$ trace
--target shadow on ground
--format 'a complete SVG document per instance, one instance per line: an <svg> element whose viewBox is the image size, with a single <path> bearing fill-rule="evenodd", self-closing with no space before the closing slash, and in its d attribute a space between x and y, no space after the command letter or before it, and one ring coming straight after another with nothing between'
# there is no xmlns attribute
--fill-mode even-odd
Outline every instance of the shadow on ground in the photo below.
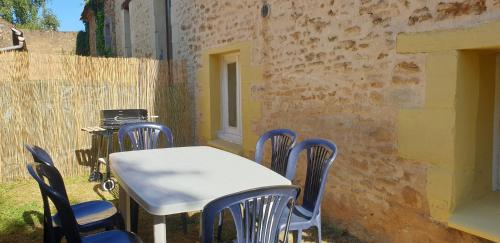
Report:
<svg viewBox="0 0 500 243"><path fill-rule="evenodd" d="M0 184L0 243L23 242L43 242L43 231L42 227L43 213L42 202L38 186L34 182L28 181L26 182L8 183ZM71 178L65 179L66 186L71 202L76 203L91 200L109 200L116 204L118 203L118 189L111 192L102 192L98 183L90 183L83 177L78 178ZM183 222L180 214L167 216L167 236L169 242L183 243L184 242L198 242L199 238L199 232L200 213L190 213L188 220L188 230L187 235L183 233ZM354 243L362 242L350 235L346 231L337 229L330 224L324 223L323 230L323 242L328 242ZM139 236L146 242L153 242L153 217L140 208L139 221ZM230 217L230 213L225 213L225 219L223 235L223 242L227 242L235 238L234 225ZM315 230L311 230L304 232L303 238L305 242L316 242Z"/></svg>

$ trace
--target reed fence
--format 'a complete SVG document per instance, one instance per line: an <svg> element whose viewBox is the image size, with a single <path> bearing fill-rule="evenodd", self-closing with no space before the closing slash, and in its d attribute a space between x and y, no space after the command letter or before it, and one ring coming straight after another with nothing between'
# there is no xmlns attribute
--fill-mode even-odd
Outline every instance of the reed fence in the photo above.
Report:
<svg viewBox="0 0 500 243"><path fill-rule="evenodd" d="M176 146L189 145L193 143L192 102L187 82L185 62L171 62L147 59L123 58L105 58L17 53L0 53L0 182L22 179L27 177L25 164L33 160L24 149L22 144L34 144L47 149L53 157L56 165L64 175L79 175L90 172L89 166L95 158L95 142L89 134L80 130L84 127L99 125L99 111L105 109L123 109L136 108L147 109L150 114L158 115L157 121L168 125L174 133L174 142Z"/></svg>

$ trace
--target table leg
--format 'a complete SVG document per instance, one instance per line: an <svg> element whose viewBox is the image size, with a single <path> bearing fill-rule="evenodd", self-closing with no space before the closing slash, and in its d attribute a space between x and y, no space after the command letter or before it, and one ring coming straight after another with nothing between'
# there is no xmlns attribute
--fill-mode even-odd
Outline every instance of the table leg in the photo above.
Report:
<svg viewBox="0 0 500 243"><path fill-rule="evenodd" d="M124 220L125 225L125 229L128 231L130 231L131 227L130 208L130 198L126 192L122 187L119 187L119 209L122 216Z"/></svg>
<svg viewBox="0 0 500 243"><path fill-rule="evenodd" d="M154 242L157 243L167 243L166 234L166 216L160 216L154 215Z"/></svg>

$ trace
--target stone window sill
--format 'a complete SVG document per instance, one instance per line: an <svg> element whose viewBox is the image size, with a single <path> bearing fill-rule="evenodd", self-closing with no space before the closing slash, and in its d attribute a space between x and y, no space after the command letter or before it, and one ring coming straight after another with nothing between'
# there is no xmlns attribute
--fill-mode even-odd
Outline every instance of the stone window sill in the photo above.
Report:
<svg viewBox="0 0 500 243"><path fill-rule="evenodd" d="M239 155L242 155L243 153L243 148L241 145L233 143L219 139L215 139L217 140L212 140L208 142L208 145L225 151Z"/></svg>
<svg viewBox="0 0 500 243"><path fill-rule="evenodd" d="M500 192L491 192L490 194L480 199L458 208L451 215L448 221L448 226L492 241L500 242Z"/></svg>

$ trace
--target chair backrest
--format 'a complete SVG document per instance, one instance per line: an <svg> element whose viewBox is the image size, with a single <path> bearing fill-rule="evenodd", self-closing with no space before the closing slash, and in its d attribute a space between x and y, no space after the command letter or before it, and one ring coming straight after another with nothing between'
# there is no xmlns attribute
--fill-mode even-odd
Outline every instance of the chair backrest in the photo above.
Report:
<svg viewBox="0 0 500 243"><path fill-rule="evenodd" d="M216 199L207 204L204 208L202 214L202 222L201 243L212 243L214 240L214 218L219 215L221 211L227 208L229 209L233 218L235 224L237 235L236 243L255 243L260 242L265 243L278 242L278 238L280 233L280 219L287 216L287 226L285 230L285 241L287 243L288 227L292 210L285 210L287 207L292 209L301 188L294 186L276 186L272 187L267 187L241 192ZM286 211L287 215L284 215Z"/></svg>
<svg viewBox="0 0 500 243"><path fill-rule="evenodd" d="M276 172L283 176L285 175L287 169L288 159L290 151L296 143L296 133L288 129L275 129L267 132L261 135L256 145L255 157L255 161L260 164L262 163L264 152L265 143L269 140L271 140L271 169Z"/></svg>
<svg viewBox="0 0 500 243"><path fill-rule="evenodd" d="M329 170L335 160L337 153L337 148L335 144L327 140L321 139L309 139L311 140L306 140L296 145L290 153L286 178L293 181L295 179L297 163L300 155L305 149L307 152L307 169L303 195L302 206L305 209L311 212L313 217L317 215L319 212L328 175Z"/></svg>
<svg viewBox="0 0 500 243"><path fill-rule="evenodd" d="M25 144L24 146L31 154L33 158L34 162L44 164L51 167L55 167L52 159L48 152L40 147L35 145L31 145ZM40 189L42 197L44 211L43 224L44 230L48 231L52 241L54 236L53 234L53 228L52 215L49 202L46 194L43 191L41 186ZM67 194L63 182L62 187L58 188L61 190L61 196L67 198Z"/></svg>
<svg viewBox="0 0 500 243"><path fill-rule="evenodd" d="M81 241L77 223L72 209L67 196L64 196L66 190L61 190L64 186L61 175L56 168L42 163L36 163L27 165L29 173L38 183L42 193L52 201L58 211L61 222L62 233L66 238L67 242L74 243L80 243Z"/></svg>
<svg viewBox="0 0 500 243"><path fill-rule="evenodd" d="M120 148L120 151L126 151L125 144L125 136L129 137L131 144L131 150L139 150L154 149L158 147L158 143L162 134L166 139L166 147L173 147L173 136L170 128L161 124L145 122L146 123L140 123L128 124L121 127L118 132L118 140Z"/></svg>
<svg viewBox="0 0 500 243"><path fill-rule="evenodd" d="M35 162L39 163L43 163L48 165L50 166L54 166L53 160L46 150L42 149L42 148L35 145L31 145L25 144L24 146L31 154Z"/></svg>

